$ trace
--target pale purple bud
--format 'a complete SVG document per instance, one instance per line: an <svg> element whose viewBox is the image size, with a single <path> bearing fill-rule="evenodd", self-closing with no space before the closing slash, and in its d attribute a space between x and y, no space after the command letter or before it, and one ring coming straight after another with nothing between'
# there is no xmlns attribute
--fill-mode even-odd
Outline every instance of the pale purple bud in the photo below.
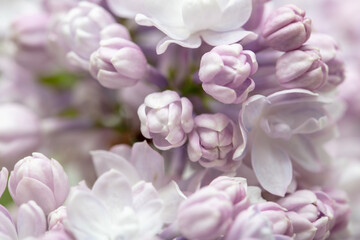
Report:
<svg viewBox="0 0 360 240"><path fill-rule="evenodd" d="M74 8L69 11L60 24L60 33L70 51L68 52L67 57L73 64L87 70L91 54L98 49L100 41L105 38L112 37L129 38L129 34L121 25L117 24L115 20L110 13L98 5L83 1ZM105 30L108 26L110 29ZM112 34L115 33L115 36ZM104 37L101 35L104 34Z"/></svg>
<svg viewBox="0 0 360 240"><path fill-rule="evenodd" d="M325 239L330 234L330 230L334 216L334 211L331 205L331 200L329 196L324 193L319 191L315 193L311 191L307 190L299 190L279 200L278 203L289 211L293 211L310 221L316 229L316 232L314 238L316 240L321 239Z"/></svg>
<svg viewBox="0 0 360 240"><path fill-rule="evenodd" d="M25 203L31 200L35 201L43 210L47 215L58 207L61 206L67 197L69 190L68 178L61 165L54 159L49 159L41 153L32 153L34 154L19 161L10 175L8 187L9 187L9 191L15 203L18 205Z"/></svg>
<svg viewBox="0 0 360 240"><path fill-rule="evenodd" d="M234 212L236 214L250 206L250 203L247 197L247 182L245 178L236 177L220 176L213 180L209 185L217 189L218 190L223 192L227 194L235 207Z"/></svg>
<svg viewBox="0 0 360 240"><path fill-rule="evenodd" d="M185 143L187 137L186 134L192 131L194 125L193 116L192 118L193 108L192 103L185 97L181 98L176 91L165 90L167 91L148 94L145 99L143 104L138 109L138 115L141 122L141 131L144 137L151 139L152 138L155 146L162 150L167 150L171 148L179 147Z"/></svg>
<svg viewBox="0 0 360 240"><path fill-rule="evenodd" d="M279 205L273 202L266 202L262 203L256 204L261 213L262 214L267 217L267 218L271 223L272 228L272 232L275 234L281 235L292 236L293 234L293 227L286 213L286 209L285 209Z"/></svg>
<svg viewBox="0 0 360 240"><path fill-rule="evenodd" d="M178 211L178 219L177 221L179 229L182 235L189 239L196 240L200 240L204 239L211 240L217 239L226 233L232 223L233 209L232 203L228 196L223 192L209 186L199 190L192 195L181 204Z"/></svg>
<svg viewBox="0 0 360 240"><path fill-rule="evenodd" d="M65 229L64 225L64 221L67 217L66 207L65 206L61 206L48 214L48 225L49 230L54 230L61 231Z"/></svg>
<svg viewBox="0 0 360 240"><path fill-rule="evenodd" d="M17 236L17 234L14 222L10 214L6 208L1 205L0 206L0 236L7 237L9 237L4 239L18 239Z"/></svg>
<svg viewBox="0 0 360 240"><path fill-rule="evenodd" d="M303 88L311 90L317 89L321 87L327 82L328 74L328 67L322 60L320 53L317 49L306 46L300 49L288 52L283 55L277 60L276 65L276 75L277 79L281 86L288 88Z"/></svg>
<svg viewBox="0 0 360 240"><path fill-rule="evenodd" d="M4 103L0 105L0 155L1 163L9 168L13 168L15 162L34 151L40 145L41 135L40 119L28 108L22 105L14 103Z"/></svg>
<svg viewBox="0 0 360 240"><path fill-rule="evenodd" d="M215 47L209 52L203 55L201 59L199 74L199 78L202 84L204 91L219 101L227 104L240 103L246 100L249 92L253 90L255 86L253 80L248 77L257 71L258 67L255 55L252 51L244 50L240 44L233 44L231 45L223 45Z"/></svg>
<svg viewBox="0 0 360 240"><path fill-rule="evenodd" d="M261 214L260 210L258 209L257 205L253 205L244 211L240 212L236 217L231 227L226 235L226 240L241 240L270 239L274 239L272 231L272 227L270 222L265 215Z"/></svg>
<svg viewBox="0 0 360 240"><path fill-rule="evenodd" d="M187 149L189 157L191 161L198 161L203 166L209 168L213 167L220 168L232 167L233 161L238 162L242 159L234 159L233 156L235 150L239 144L240 140L238 131L235 125L226 115L219 113L215 114L202 114L194 118L195 125L193 130L189 135L189 143Z"/></svg>
<svg viewBox="0 0 360 240"><path fill-rule="evenodd" d="M313 240L317 229L308 219L295 212L291 211L286 213L292 224L293 230L293 232L295 236L295 240Z"/></svg>
<svg viewBox="0 0 360 240"><path fill-rule="evenodd" d="M2 168L0 172L0 199L2 195L6 188L8 179L8 172L7 168L3 167Z"/></svg>
<svg viewBox="0 0 360 240"><path fill-rule="evenodd" d="M46 218L44 213L42 209L33 201L28 202L20 205L17 215L17 225L18 239L23 239L27 237L39 237L45 233L46 229Z"/></svg>
<svg viewBox="0 0 360 240"><path fill-rule="evenodd" d="M305 16L305 11L301 9L294 5L286 5L275 10L268 18L265 23L264 28L262 34L265 40L266 44L275 49L281 51L288 51L293 50L298 48L309 39L311 32L311 20Z"/></svg>
<svg viewBox="0 0 360 240"><path fill-rule="evenodd" d="M91 55L90 62L90 72L94 78L96 78L100 83L102 85L109 88L121 88L135 85L140 80L144 78L146 72L147 62L145 57L140 48L134 43L128 40L120 38L112 38L100 41L100 48Z"/></svg>

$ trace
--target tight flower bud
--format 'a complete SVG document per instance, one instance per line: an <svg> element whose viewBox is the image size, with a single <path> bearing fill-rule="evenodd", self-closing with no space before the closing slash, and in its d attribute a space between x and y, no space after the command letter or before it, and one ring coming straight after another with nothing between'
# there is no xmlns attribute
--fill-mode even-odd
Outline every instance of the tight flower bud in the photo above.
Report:
<svg viewBox="0 0 360 240"><path fill-rule="evenodd" d="M234 160L238 161L239 159L233 159L233 154L238 145L239 147L240 137L235 125L226 115L219 113L216 114L202 114L194 118L195 126L193 131L189 135L189 142L187 150L190 160L197 161L203 166L208 168L213 167L221 168L232 167Z"/></svg>
<svg viewBox="0 0 360 240"><path fill-rule="evenodd" d="M12 169L16 161L32 152L39 146L41 138L40 119L29 109L23 105L12 103L4 103L0 105L0 154L1 164L4 165L10 169Z"/></svg>
<svg viewBox="0 0 360 240"><path fill-rule="evenodd" d="M199 190L192 195L181 204L178 211L178 226L182 235L191 240L204 240L202 239L212 240L217 239L226 233L232 223L233 207L232 203L228 196L222 192L212 187L208 186Z"/></svg>
<svg viewBox="0 0 360 240"><path fill-rule="evenodd" d="M69 187L68 178L61 165L54 159L49 159L41 153L33 153L33 155L20 160L15 166L14 170L11 172L8 185L10 194L17 205L20 205L31 200L35 201L43 210L47 214L63 204L69 192Z"/></svg>
<svg viewBox="0 0 360 240"><path fill-rule="evenodd" d="M301 9L294 5L286 5L274 11L268 18L265 23L264 28L262 34L264 38L266 44L275 49L281 51L288 51L293 50L298 48L309 39L311 32L311 20L305 17L305 11Z"/></svg>
<svg viewBox="0 0 360 240"><path fill-rule="evenodd" d="M254 89L254 81L248 77L257 71L258 66L255 55L252 51L244 50L240 44L234 44L230 45L223 45L215 47L209 52L203 55L200 65L199 76L204 91L219 101L227 104L240 103L246 100L248 93Z"/></svg>
<svg viewBox="0 0 360 240"><path fill-rule="evenodd" d="M194 124L192 115L193 109L192 103L186 98L181 98L175 91L165 90L167 91L149 94L145 99L143 104L138 109L138 115L141 122L141 131L145 138L153 138L153 142L156 147L162 150L178 147L184 144L187 138L186 134L192 131Z"/></svg>
<svg viewBox="0 0 360 240"><path fill-rule="evenodd" d="M317 89L321 87L327 82L328 74L328 67L323 61L321 57L320 53L317 49L306 46L300 49L288 52L283 55L277 60L276 65L276 75L277 79L281 86L288 88L303 88L311 90Z"/></svg>
<svg viewBox="0 0 360 240"><path fill-rule="evenodd" d="M120 38L111 38L100 42L100 48L90 56L90 72L94 78L96 78L100 83L102 85L109 88L120 88L134 85L143 78L146 72L147 61L140 48L134 43L128 40Z"/></svg>

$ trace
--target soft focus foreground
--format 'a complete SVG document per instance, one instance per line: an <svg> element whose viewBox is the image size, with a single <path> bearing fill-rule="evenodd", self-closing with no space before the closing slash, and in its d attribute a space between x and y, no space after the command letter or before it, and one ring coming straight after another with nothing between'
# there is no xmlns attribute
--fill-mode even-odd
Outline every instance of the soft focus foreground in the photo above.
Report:
<svg viewBox="0 0 360 240"><path fill-rule="evenodd" d="M360 181L360 106L360 54L359 3L355 0L273 0L159 0L155 1L135 0L33 0L0 0L0 12L3 17L0 28L0 239L9 240L145 240L360 240L360 193L358 185Z"/></svg>

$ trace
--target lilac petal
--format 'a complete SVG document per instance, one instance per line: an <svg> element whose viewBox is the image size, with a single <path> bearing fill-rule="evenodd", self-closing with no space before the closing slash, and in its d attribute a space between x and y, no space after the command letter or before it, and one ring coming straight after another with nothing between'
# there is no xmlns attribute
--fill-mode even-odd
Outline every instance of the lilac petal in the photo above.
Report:
<svg viewBox="0 0 360 240"><path fill-rule="evenodd" d="M56 202L53 193L50 188L41 182L31 178L25 177L17 184L16 193L16 202L19 206L21 203L25 203L31 200L35 201L43 210L46 215L56 208Z"/></svg>
<svg viewBox="0 0 360 240"><path fill-rule="evenodd" d="M201 59L199 74L199 79L204 83L211 81L221 70L223 68L224 64L220 55L214 52L209 52L205 54L204 54L202 58Z"/></svg>
<svg viewBox="0 0 360 240"><path fill-rule="evenodd" d="M259 135L253 139L256 144L252 145L251 156L251 160L254 171L262 187L266 190L275 195L284 196L289 185L291 183L293 170L292 169L292 165L289 156L279 148L269 143L270 139L263 135Z"/></svg>
<svg viewBox="0 0 360 240"><path fill-rule="evenodd" d="M217 100L223 103L228 104L234 103L236 99L236 93L233 89L215 84L211 83L204 83L203 82L202 87L206 93L207 93Z"/></svg>
<svg viewBox="0 0 360 240"><path fill-rule="evenodd" d="M146 141L141 142L133 144L132 151L131 162L135 167L137 171L143 180L150 182L157 186L161 183L164 177L165 168L164 165L164 160L162 156L156 151L150 147Z"/></svg>
<svg viewBox="0 0 360 240"><path fill-rule="evenodd" d="M67 204L67 213L68 223L66 227L68 229L72 232L77 239L101 239L108 234L110 229L111 223L109 214L107 210L103 204L89 192L81 191L77 191L71 194L71 200Z"/></svg>
<svg viewBox="0 0 360 240"><path fill-rule="evenodd" d="M56 202L56 207L57 207L63 204L67 197L69 193L70 185L69 187L68 177L63 168L57 160L51 159L51 164L53 176L53 182L54 180L53 187L53 191Z"/></svg>
<svg viewBox="0 0 360 240"><path fill-rule="evenodd" d="M246 38L246 41L248 41L256 39L257 35L254 33L250 31L246 31L242 29L238 29L233 31L220 32L210 31L210 30L202 32L201 36L205 42L212 46L225 45L237 42L242 40Z"/></svg>
<svg viewBox="0 0 360 240"><path fill-rule="evenodd" d="M23 204L19 207L17 218L17 227L18 235L19 239L23 239L23 238L31 236L32 237L38 237L45 233L47 225L46 218L44 213L40 207L33 201L30 201L29 203Z"/></svg>
<svg viewBox="0 0 360 240"><path fill-rule="evenodd" d="M202 152L200 144L200 139L198 133L195 131L194 131L189 134L189 142L187 148L188 155L190 160L196 162L194 161L198 161L202 156Z"/></svg>
<svg viewBox="0 0 360 240"><path fill-rule="evenodd" d="M255 95L247 100L242 106L242 109L239 115L239 121L247 132L251 131L252 127L257 123L262 113L264 108L270 104L269 100L264 96L260 95Z"/></svg>
<svg viewBox="0 0 360 240"><path fill-rule="evenodd" d="M288 197L280 199L278 202L282 207L286 207L285 208L290 210L298 208L308 204L312 204L316 203L317 199L316 195L312 191L306 190L299 190L294 193L293 193Z"/></svg>
<svg viewBox="0 0 360 240"><path fill-rule="evenodd" d="M127 18L131 18L135 17L135 15L141 11L141 9L142 3L141 5L142 0L134 0L130 1L118 0L107 0L107 4L108 4L111 11L115 13L114 14L120 17Z"/></svg>
<svg viewBox="0 0 360 240"><path fill-rule="evenodd" d="M162 212L162 220L166 223L172 223L175 221L180 203L186 199L186 197L180 189L176 182L172 180L169 184L159 190L159 197L163 200L164 204L164 209Z"/></svg>
<svg viewBox="0 0 360 240"><path fill-rule="evenodd" d="M128 145L124 144L120 144L118 145L114 145L116 146L111 147L110 152L112 152L122 157L127 160L129 160L131 157L131 147Z"/></svg>
<svg viewBox="0 0 360 240"><path fill-rule="evenodd" d="M112 169L99 177L95 183L92 189L93 194L99 199L103 202L104 206L109 209L109 213L115 216L121 213L125 206L130 206L132 203L132 194L131 187L125 176L118 171Z"/></svg>
<svg viewBox="0 0 360 240"><path fill-rule="evenodd" d="M142 124L141 125L141 132L145 138L151 138L150 133L148 128L146 110L146 106L145 104L141 104L138 109L137 112L137 113Z"/></svg>
<svg viewBox="0 0 360 240"><path fill-rule="evenodd" d="M225 128L230 122L229 118L225 115L221 113L217 113L213 115L207 114L202 114L200 115L195 118L195 122L198 127L208 128L209 129L214 130L219 132L225 129Z"/></svg>
<svg viewBox="0 0 360 240"><path fill-rule="evenodd" d="M184 98L181 98L181 105L182 109L181 118L181 125L185 133L187 133L191 132L194 126L193 115L193 106L190 100L186 98L182 97Z"/></svg>
<svg viewBox="0 0 360 240"><path fill-rule="evenodd" d="M168 90L165 90L167 91L153 93L148 95L145 99L144 102L146 106L155 109L159 109L168 106L169 104L174 102L180 100L180 97L177 92Z"/></svg>
<svg viewBox="0 0 360 240"><path fill-rule="evenodd" d="M322 166L321 164L315 148L321 146L314 146L313 142L308 139L301 136L295 135L297 136L292 136L292 138L288 141L284 141L283 145L286 150L287 148L287 151L292 160L293 160L302 167L307 170L313 172L317 172L321 170Z"/></svg>
<svg viewBox="0 0 360 240"><path fill-rule="evenodd" d="M3 193L6 188L8 179L8 172L7 168L3 167L0 172L0 197L1 197Z"/></svg>
<svg viewBox="0 0 360 240"><path fill-rule="evenodd" d="M131 160L129 159L127 160L122 157L121 156L111 152L100 150L96 150L98 151L91 151L91 153L96 172L98 176L100 176L106 172L112 169L114 169L121 172L127 179L131 184L133 184L140 180L140 178L136 169L129 161Z"/></svg>
<svg viewBox="0 0 360 240"><path fill-rule="evenodd" d="M0 237L7 236L5 237L0 239L13 240L18 239L17 236L17 234L14 223L7 209L1 205L0 206L0 234L4 234L5 235L0 235Z"/></svg>
<svg viewBox="0 0 360 240"><path fill-rule="evenodd" d="M157 54L161 54L165 52L167 48L170 44L174 43L186 48L196 48L200 47L201 43L201 38L197 35L189 37L185 40L175 40L168 37L163 38L158 44L156 48L156 50Z"/></svg>

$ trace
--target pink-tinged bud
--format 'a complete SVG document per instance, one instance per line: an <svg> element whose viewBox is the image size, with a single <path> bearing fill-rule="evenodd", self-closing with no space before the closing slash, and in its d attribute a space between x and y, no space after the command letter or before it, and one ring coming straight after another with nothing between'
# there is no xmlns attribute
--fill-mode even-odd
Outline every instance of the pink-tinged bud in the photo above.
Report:
<svg viewBox="0 0 360 240"><path fill-rule="evenodd" d="M28 108L22 105L14 103L4 103L0 105L0 157L1 163L9 168L13 168L15 162L34 151L39 146L41 138L41 134L40 119Z"/></svg>
<svg viewBox="0 0 360 240"><path fill-rule="evenodd" d="M60 206L60 207L51 212L50 213L48 216L48 221L49 227L48 225L49 230L54 230L61 231L65 229L63 221L67 218L66 206Z"/></svg>
<svg viewBox="0 0 360 240"><path fill-rule="evenodd" d="M319 52L318 49L305 46L298 50L291 51L286 53L279 58L276 63L276 75L277 79L281 86L288 88L303 88L311 90L317 89L321 87L327 82L328 76L328 67L323 61Z"/></svg>
<svg viewBox="0 0 360 240"><path fill-rule="evenodd" d="M194 118L195 125L193 130L189 135L189 143L187 149L189 157L191 161L198 161L203 166L209 168L214 167L225 170L228 168L234 167L234 161L238 163L237 165L241 163L240 159L234 159L233 156L235 150L240 144L240 135L236 126L226 115L219 113L215 114L202 114Z"/></svg>
<svg viewBox="0 0 360 240"><path fill-rule="evenodd" d="M124 27L117 23L110 13L98 5L83 1L74 8L69 11L60 24L60 35L68 49L67 57L72 64L88 71L88 67L91 54L98 49L101 40L110 37L117 37L129 39L129 34Z"/></svg>
<svg viewBox="0 0 360 240"><path fill-rule="evenodd" d="M250 203L247 197L247 182L245 178L236 177L220 176L213 180L209 185L217 189L218 190L223 192L227 194L232 202L234 206L234 213L236 214L250 206Z"/></svg>
<svg viewBox="0 0 360 240"><path fill-rule="evenodd" d="M307 190L299 190L294 193L289 195L286 197L279 200L278 203L289 211L293 211L310 221L316 229L314 240L326 239L330 234L330 230L333 223L334 217L334 211L331 205L332 200L328 195L324 193L319 191L314 193L314 192Z"/></svg>
<svg viewBox="0 0 360 240"><path fill-rule="evenodd" d="M305 17L305 11L301 9L294 5L286 5L274 11L268 18L265 23L264 28L262 34L264 38L266 44L275 49L281 51L288 51L293 50L298 48L309 39L311 32L311 20Z"/></svg>
<svg viewBox="0 0 360 240"><path fill-rule="evenodd" d="M193 116L192 118L193 108L192 103L185 97L181 98L175 91L166 90L166 91L149 94L145 99L143 104L138 109L138 115L141 122L141 131L144 137L151 139L152 138L155 146L162 150L166 150L180 146L185 143L187 136L186 134L192 131L194 125Z"/></svg>
<svg viewBox="0 0 360 240"><path fill-rule="evenodd" d="M181 204L178 211L178 219L177 221L179 229L182 235L189 239L196 240L204 240L202 239L212 240L217 239L226 233L232 223L233 209L232 203L228 196L223 192L209 186L199 190L192 195Z"/></svg>
<svg viewBox="0 0 360 240"><path fill-rule="evenodd" d="M111 38L100 42L100 48L91 55L90 62L90 72L94 78L96 78L100 83L102 85L109 88L121 88L135 85L140 80L144 78L147 67L147 62L145 57L140 48L134 43L128 40L120 38Z"/></svg>
<svg viewBox="0 0 360 240"><path fill-rule="evenodd" d="M33 153L33 155L20 160L15 166L14 170L11 172L8 185L10 194L17 205L20 205L31 200L35 201L43 210L47 214L61 206L67 197L69 190L68 178L61 165L54 159L49 159L41 153Z"/></svg>
<svg viewBox="0 0 360 240"><path fill-rule="evenodd" d="M199 78L202 84L204 91L219 101L228 104L244 102L247 98L249 92L253 90L255 86L253 80L248 77L257 71L258 67L255 55L252 51L244 50L240 44L233 44L231 45L223 45L215 47L209 52L203 55L201 60L199 74Z"/></svg>

